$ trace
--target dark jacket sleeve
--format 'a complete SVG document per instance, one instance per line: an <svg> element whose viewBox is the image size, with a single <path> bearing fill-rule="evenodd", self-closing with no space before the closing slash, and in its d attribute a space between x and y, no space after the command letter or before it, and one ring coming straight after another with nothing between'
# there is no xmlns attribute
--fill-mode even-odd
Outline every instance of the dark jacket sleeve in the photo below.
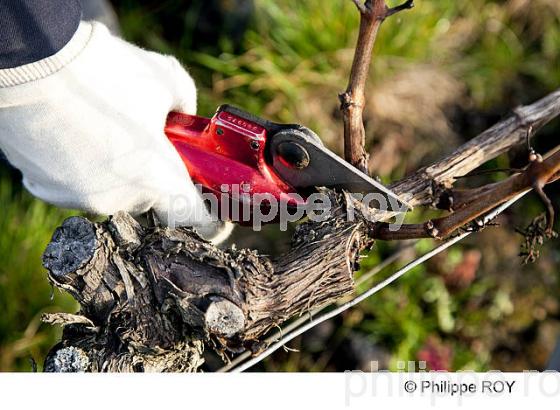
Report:
<svg viewBox="0 0 560 410"><path fill-rule="evenodd" d="M53 55L67 44L77 29L81 18L81 6L79 0L0 0L0 69L11 68L34 62Z"/></svg>

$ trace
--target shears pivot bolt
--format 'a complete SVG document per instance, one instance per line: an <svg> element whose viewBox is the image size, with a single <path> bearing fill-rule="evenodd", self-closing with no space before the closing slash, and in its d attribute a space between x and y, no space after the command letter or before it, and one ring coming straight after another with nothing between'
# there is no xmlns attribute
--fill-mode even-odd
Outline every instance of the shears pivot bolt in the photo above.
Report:
<svg viewBox="0 0 560 410"><path fill-rule="evenodd" d="M281 142L277 147L277 153L286 163L292 167L297 169L301 169L305 168L309 165L310 161L310 157L307 151L304 147L297 143L293 142Z"/></svg>

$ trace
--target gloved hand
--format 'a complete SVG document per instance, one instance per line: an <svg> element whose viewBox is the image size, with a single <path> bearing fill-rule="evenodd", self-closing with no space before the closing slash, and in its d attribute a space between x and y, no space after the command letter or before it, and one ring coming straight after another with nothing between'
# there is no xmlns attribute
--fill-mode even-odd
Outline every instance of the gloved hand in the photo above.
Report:
<svg viewBox="0 0 560 410"><path fill-rule="evenodd" d="M0 70L0 147L10 162L23 173L23 183L32 194L56 206L81 209L98 214L112 214L121 209L136 215L153 208L164 223L194 226L205 237L213 237L223 224L212 221L179 156L163 132L167 114L172 110L192 114L196 113L196 89L192 79L175 58L143 50L111 35L103 24L82 22L70 42L56 54L40 61L15 68Z"/></svg>

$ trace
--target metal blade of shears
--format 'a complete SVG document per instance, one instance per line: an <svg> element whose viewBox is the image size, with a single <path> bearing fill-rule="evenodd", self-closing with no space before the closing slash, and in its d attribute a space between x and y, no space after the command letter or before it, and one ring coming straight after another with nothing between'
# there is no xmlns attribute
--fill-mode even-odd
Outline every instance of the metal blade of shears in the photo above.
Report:
<svg viewBox="0 0 560 410"><path fill-rule="evenodd" d="M379 203L380 207L388 206L385 210L399 212L408 211L412 207L383 185L354 167L323 146L318 137L310 130L301 126L296 127L283 128L272 135L269 145L269 156L272 160L272 165L279 176L296 189L318 187L337 188L352 193L375 193L380 194ZM381 198L386 204L382 204Z"/></svg>

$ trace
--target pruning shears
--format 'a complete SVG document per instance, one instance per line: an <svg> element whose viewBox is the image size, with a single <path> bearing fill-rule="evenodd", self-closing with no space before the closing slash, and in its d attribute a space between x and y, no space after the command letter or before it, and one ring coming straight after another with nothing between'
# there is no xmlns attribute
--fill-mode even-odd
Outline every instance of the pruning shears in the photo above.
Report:
<svg viewBox="0 0 560 410"><path fill-rule="evenodd" d="M377 193L400 210L408 210L409 206L386 187L343 160L324 146L318 136L308 128L297 124L280 124L269 121L229 105L221 105L212 118L173 112L167 118L165 133L178 152L195 184L200 184L206 192L228 196L231 202L251 201L257 194L265 194L279 201L283 201L291 208L306 207L309 196L319 187L341 189L353 193ZM237 195L231 187L242 187L243 195Z"/></svg>

